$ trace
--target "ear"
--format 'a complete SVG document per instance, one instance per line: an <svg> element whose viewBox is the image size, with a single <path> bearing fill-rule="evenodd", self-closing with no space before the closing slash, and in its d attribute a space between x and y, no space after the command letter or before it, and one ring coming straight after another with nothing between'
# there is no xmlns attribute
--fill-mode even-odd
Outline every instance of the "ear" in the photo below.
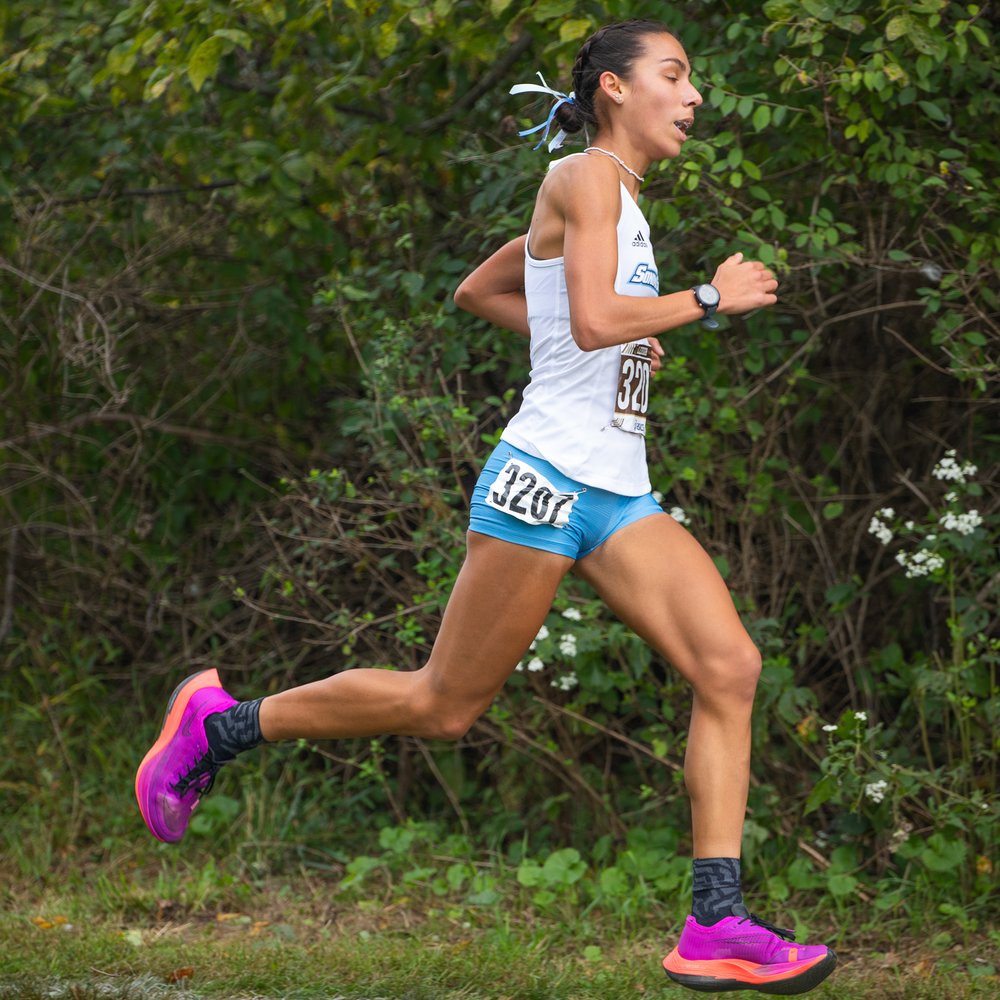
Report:
<svg viewBox="0 0 1000 1000"><path fill-rule="evenodd" d="M610 71L606 71L599 76L598 88L613 104L622 104L624 100L624 83L618 75Z"/></svg>

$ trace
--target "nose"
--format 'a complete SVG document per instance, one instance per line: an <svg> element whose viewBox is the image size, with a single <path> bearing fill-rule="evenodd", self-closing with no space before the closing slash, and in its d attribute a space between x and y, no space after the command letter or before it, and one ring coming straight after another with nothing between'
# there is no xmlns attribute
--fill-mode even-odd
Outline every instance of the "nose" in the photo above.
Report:
<svg viewBox="0 0 1000 1000"><path fill-rule="evenodd" d="M699 91L692 85L690 85L690 91L685 100L685 104L691 107L699 107L703 102L703 98Z"/></svg>

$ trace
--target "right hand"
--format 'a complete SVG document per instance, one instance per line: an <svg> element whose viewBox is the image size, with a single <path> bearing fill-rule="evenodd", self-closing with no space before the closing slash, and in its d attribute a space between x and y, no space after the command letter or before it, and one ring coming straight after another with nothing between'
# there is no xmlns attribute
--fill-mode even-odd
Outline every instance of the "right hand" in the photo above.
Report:
<svg viewBox="0 0 1000 1000"><path fill-rule="evenodd" d="M771 271L761 262L745 260L739 252L728 258L718 267L712 282L720 294L719 313L738 314L776 303L778 283Z"/></svg>

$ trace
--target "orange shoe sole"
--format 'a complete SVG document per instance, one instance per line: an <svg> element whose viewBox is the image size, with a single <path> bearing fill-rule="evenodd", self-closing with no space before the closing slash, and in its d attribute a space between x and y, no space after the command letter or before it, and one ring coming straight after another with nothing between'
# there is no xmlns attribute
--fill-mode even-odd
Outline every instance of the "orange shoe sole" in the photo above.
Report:
<svg viewBox="0 0 1000 1000"><path fill-rule="evenodd" d="M830 950L807 963L785 963L767 966L739 959L691 960L683 958L676 947L663 961L664 970L673 981L694 991L713 992L752 990L771 995L785 996L805 993L817 986L832 972L837 962L836 954Z"/></svg>

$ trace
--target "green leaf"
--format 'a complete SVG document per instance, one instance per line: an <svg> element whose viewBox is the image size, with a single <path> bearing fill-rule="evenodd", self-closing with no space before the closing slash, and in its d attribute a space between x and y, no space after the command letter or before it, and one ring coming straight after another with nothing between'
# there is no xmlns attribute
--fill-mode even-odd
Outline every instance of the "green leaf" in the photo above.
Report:
<svg viewBox="0 0 1000 1000"><path fill-rule="evenodd" d="M533 8L533 15L536 21L544 21L563 17L572 12L577 5L575 0L542 0Z"/></svg>
<svg viewBox="0 0 1000 1000"><path fill-rule="evenodd" d="M252 48L252 38L247 32L237 29L220 29L214 32L215 37L223 38L248 51Z"/></svg>
<svg viewBox="0 0 1000 1000"><path fill-rule="evenodd" d="M754 127L760 132L769 126L771 119L771 110L769 106L762 104L756 108L753 114L752 121Z"/></svg>
<svg viewBox="0 0 1000 1000"><path fill-rule="evenodd" d="M950 839L941 834L933 834L928 839L928 845L920 854L920 860L931 871L942 873L951 871L958 867L964 860L967 854L968 847L963 841Z"/></svg>
<svg viewBox="0 0 1000 1000"><path fill-rule="evenodd" d="M844 507L843 503L837 502L831 502L824 505L822 515L825 520L834 520L840 517L844 511Z"/></svg>
<svg viewBox="0 0 1000 1000"><path fill-rule="evenodd" d="M560 40L564 42L573 41L580 39L589 34L592 28L592 22L587 19L571 19L563 22L560 26L559 33Z"/></svg>
<svg viewBox="0 0 1000 1000"><path fill-rule="evenodd" d="M947 122L948 117L944 111L935 103L921 100L917 102L921 109L932 119L943 123Z"/></svg>
<svg viewBox="0 0 1000 1000"><path fill-rule="evenodd" d="M193 52L188 62L187 69L189 78L195 90L200 92L205 82L216 74L224 47L223 39L213 36L202 42Z"/></svg>
<svg viewBox="0 0 1000 1000"><path fill-rule="evenodd" d="M852 894L856 889L859 881L853 876L842 873L829 874L827 881L827 887L832 895L839 897L848 896Z"/></svg>
<svg viewBox="0 0 1000 1000"><path fill-rule="evenodd" d="M788 20L795 16L799 9L799 3L792 0L767 0L763 7L764 15L773 21L781 21Z"/></svg>
<svg viewBox="0 0 1000 1000"><path fill-rule="evenodd" d="M913 26L913 19L907 14L902 14L894 17L887 24L885 33L888 40L893 41L909 34Z"/></svg>
<svg viewBox="0 0 1000 1000"><path fill-rule="evenodd" d="M281 168L289 177L301 184L307 184L312 181L314 174L313 166L305 156L296 154L289 157L281 163Z"/></svg>
<svg viewBox="0 0 1000 1000"><path fill-rule="evenodd" d="M817 809L823 804L833 798L838 792L838 783L834 776L827 774L818 781L811 791L806 801L803 811L806 815Z"/></svg>
<svg viewBox="0 0 1000 1000"><path fill-rule="evenodd" d="M890 260L897 262L907 262L912 260L912 255L905 251L897 249L890 249L887 254Z"/></svg>
<svg viewBox="0 0 1000 1000"><path fill-rule="evenodd" d="M802 5L808 13L817 18L824 21L830 21L836 16L838 4L831 0L802 0Z"/></svg>

